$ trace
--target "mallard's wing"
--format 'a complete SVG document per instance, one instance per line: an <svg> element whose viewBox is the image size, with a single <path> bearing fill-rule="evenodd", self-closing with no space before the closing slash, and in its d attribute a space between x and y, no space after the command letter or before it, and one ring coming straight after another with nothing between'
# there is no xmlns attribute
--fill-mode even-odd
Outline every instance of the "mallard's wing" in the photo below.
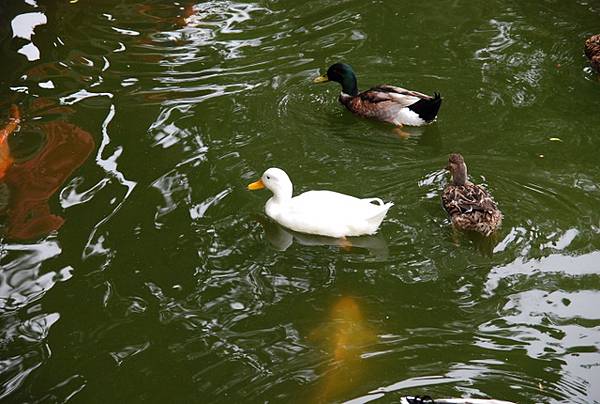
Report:
<svg viewBox="0 0 600 404"><path fill-rule="evenodd" d="M449 185L443 192L442 197L443 206L451 216L477 211L490 213L498 209L496 204L489 193L483 188L477 185L472 184L468 184L464 186Z"/></svg>
<svg viewBox="0 0 600 404"><path fill-rule="evenodd" d="M415 91L402 88L397 86L388 85L380 85L373 88L373 90L377 90L377 91L389 93L393 96L414 97L420 99L430 100L436 98L431 96Z"/></svg>
<svg viewBox="0 0 600 404"><path fill-rule="evenodd" d="M409 91L398 87L383 85L369 89L358 95L363 103L375 104L386 103L392 103L401 108L407 107L416 103L421 99L418 95L426 96L422 94Z"/></svg>

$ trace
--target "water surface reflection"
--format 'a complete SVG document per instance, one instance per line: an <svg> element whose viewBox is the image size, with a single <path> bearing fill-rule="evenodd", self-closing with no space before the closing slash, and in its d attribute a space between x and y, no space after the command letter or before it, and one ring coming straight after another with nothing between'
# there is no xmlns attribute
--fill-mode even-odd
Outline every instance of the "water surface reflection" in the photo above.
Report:
<svg viewBox="0 0 600 404"><path fill-rule="evenodd" d="M48 201L71 175L89 156L94 147L94 142L90 134L74 125L63 121L55 120L39 124L29 120L24 126L5 141L8 154L6 160L12 164L2 180L8 197L8 202L5 208L6 215L4 233L9 239L26 240L36 239L60 228L64 222L63 218L51 213Z"/></svg>
<svg viewBox="0 0 600 404"><path fill-rule="evenodd" d="M388 259L388 246L383 236L379 235L353 237L346 240L331 237L319 236L296 232L286 228L262 216L257 218L261 225L265 231L265 236L274 248L280 251L285 251L295 242L304 246L336 246L345 251L350 252L355 248L362 249L366 249L378 259Z"/></svg>
<svg viewBox="0 0 600 404"><path fill-rule="evenodd" d="M59 320L60 313L44 313L39 306L29 306L34 302L40 300L56 283L71 278L73 268L69 265L51 272L42 268L45 262L59 256L62 251L59 243L53 238L37 241L60 228L64 223L64 218L51 212L49 200L72 174L89 156L94 147L94 142L90 134L74 125L60 120L44 121L34 118L36 110L28 111L22 118L19 108L13 105L10 110L9 122L0 132L0 213L2 217L2 237L11 243L2 246L0 282L0 309L3 313L1 321L3 325L2 344L22 353L6 359L3 364L1 397L6 396L21 385L27 376L50 357L50 349L45 341L51 326ZM42 100L37 100L35 106L46 114L61 112ZM17 310L27 306L31 308L26 320L13 315ZM24 241L30 244L17 244Z"/></svg>

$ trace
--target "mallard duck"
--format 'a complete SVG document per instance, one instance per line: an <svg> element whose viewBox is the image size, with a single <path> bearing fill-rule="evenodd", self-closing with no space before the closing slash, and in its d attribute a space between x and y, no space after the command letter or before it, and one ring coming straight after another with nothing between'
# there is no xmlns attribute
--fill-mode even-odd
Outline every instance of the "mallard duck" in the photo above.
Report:
<svg viewBox="0 0 600 404"><path fill-rule="evenodd" d="M246 187L250 190L255 190L267 188L274 194L266 203L265 210L268 216L283 226L298 232L340 238L348 236L356 236L376 233L387 212L394 203L385 203L379 198L360 199L355 197L335 192L323 190L306 192L294 197L292 182L284 171L278 168L268 168L258 181L251 183Z"/></svg>
<svg viewBox="0 0 600 404"><path fill-rule="evenodd" d="M596 71L600 72L600 34L592 36L586 40L585 47L585 53L589 60L590 59L591 64L596 70Z"/></svg>
<svg viewBox="0 0 600 404"><path fill-rule="evenodd" d="M355 74L350 65L343 63L337 63L329 67L327 73L314 79L313 83L322 83L330 81L339 82L342 86L342 91L338 100L350 111L361 116L391 123L398 126L406 125L419 126L432 122L436 117L442 102L439 92L432 97L415 91L389 85L380 85L359 93Z"/></svg>
<svg viewBox="0 0 600 404"><path fill-rule="evenodd" d="M455 227L461 230L472 230L481 233L486 236L490 235L500 226L502 219L502 214L489 193L483 188L468 181L467 168L463 156L456 153L450 155L446 169L449 170L452 176L452 183L447 185L442 194L442 205L451 217L452 222Z"/></svg>

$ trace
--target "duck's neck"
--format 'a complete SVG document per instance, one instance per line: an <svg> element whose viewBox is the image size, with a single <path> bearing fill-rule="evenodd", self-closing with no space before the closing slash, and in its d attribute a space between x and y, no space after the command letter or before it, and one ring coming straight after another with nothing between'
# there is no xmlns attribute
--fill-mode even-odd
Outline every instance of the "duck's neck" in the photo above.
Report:
<svg viewBox="0 0 600 404"><path fill-rule="evenodd" d="M279 188L272 190L273 196L271 199L274 203L281 204L288 202L292 197L293 191L293 187L291 182L286 182L288 183L279 184Z"/></svg>
<svg viewBox="0 0 600 404"><path fill-rule="evenodd" d="M357 79L356 78L355 73L351 72L350 73L345 75L340 82L342 86L342 92L351 96L355 96L358 95Z"/></svg>
<svg viewBox="0 0 600 404"><path fill-rule="evenodd" d="M459 165L457 169L453 174L453 184L457 186L463 186L467 183L468 177L466 164L462 163L464 164Z"/></svg>

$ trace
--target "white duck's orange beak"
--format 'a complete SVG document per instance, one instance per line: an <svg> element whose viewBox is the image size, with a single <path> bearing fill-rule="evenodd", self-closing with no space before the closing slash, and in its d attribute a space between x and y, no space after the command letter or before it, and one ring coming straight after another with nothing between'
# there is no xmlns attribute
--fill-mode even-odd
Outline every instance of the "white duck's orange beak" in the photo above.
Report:
<svg viewBox="0 0 600 404"><path fill-rule="evenodd" d="M259 180L252 183L247 186L247 189L250 190L258 190L266 188L263 182L262 179L259 179Z"/></svg>

